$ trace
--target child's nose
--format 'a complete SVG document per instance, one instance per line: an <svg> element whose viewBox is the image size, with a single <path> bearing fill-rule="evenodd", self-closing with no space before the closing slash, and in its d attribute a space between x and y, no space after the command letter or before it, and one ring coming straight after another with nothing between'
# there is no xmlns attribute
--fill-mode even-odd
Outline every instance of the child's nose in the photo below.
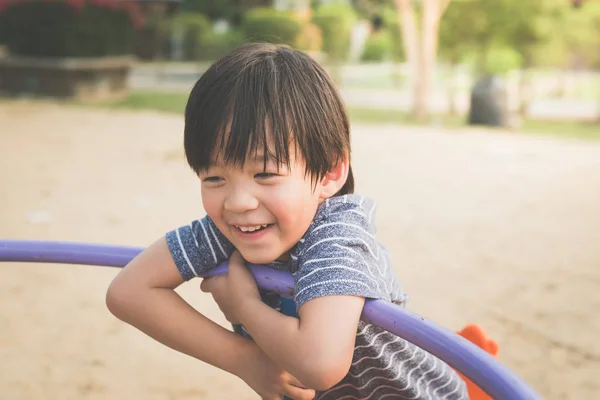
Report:
<svg viewBox="0 0 600 400"><path fill-rule="evenodd" d="M236 189L238 190L232 190L226 198L225 200L224 207L227 211L240 213L258 208L259 202L256 197L246 190Z"/></svg>

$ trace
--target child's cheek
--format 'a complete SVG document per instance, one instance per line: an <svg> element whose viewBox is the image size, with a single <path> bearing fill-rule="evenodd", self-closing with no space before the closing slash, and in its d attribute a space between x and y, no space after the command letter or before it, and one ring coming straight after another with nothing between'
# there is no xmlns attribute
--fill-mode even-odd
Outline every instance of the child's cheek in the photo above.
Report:
<svg viewBox="0 0 600 400"><path fill-rule="evenodd" d="M207 215L218 225L220 225L221 221L221 217L222 203L219 199L212 195L202 193L202 205ZM223 227L219 226L220 229Z"/></svg>
<svg viewBox="0 0 600 400"><path fill-rule="evenodd" d="M289 227L295 230L303 232L308 228L312 221L316 212L317 202L310 196L305 193L299 192L301 193L296 192L286 203L283 203L285 208L280 210L282 215L281 219L286 221Z"/></svg>

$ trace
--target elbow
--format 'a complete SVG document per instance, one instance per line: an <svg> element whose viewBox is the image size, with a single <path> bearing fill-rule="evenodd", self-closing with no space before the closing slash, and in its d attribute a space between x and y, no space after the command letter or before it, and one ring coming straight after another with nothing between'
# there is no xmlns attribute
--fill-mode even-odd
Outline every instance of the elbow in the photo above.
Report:
<svg viewBox="0 0 600 400"><path fill-rule="evenodd" d="M127 306L127 299L129 298L128 291L120 283L116 278L109 286L106 293L105 299L105 303L108 310L118 319L123 320L125 317Z"/></svg>
<svg viewBox="0 0 600 400"><path fill-rule="evenodd" d="M306 382L302 381L306 386L311 388L316 391L325 391L333 387L341 381L342 381L349 371L352 358L339 360L330 358L321 360L313 359L308 366L309 370L306 377Z"/></svg>

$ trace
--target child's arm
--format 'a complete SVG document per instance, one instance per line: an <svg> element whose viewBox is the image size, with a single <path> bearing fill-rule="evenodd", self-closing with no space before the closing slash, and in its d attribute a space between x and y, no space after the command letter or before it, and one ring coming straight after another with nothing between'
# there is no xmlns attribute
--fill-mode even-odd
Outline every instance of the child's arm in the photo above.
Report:
<svg viewBox="0 0 600 400"><path fill-rule="evenodd" d="M392 277L386 256L375 239L375 229L371 222L375 204L364 199L357 203L349 203L342 199L323 206L327 208L327 218L317 224L304 236L305 240L295 256L295 299L300 319L284 316L261 303L255 282L240 256L235 253L231 256L228 277L213 278L203 284L204 288L212 293L222 310L243 324L256 342L273 360L310 387L319 390L328 389L344 378L351 366L359 321L366 298L384 298L391 290L387 276Z"/></svg>
<svg viewBox="0 0 600 400"><path fill-rule="evenodd" d="M106 303L109 310L118 318L130 324L165 345L231 373L241 378L259 394L294 395L299 398L298 391L303 391L304 397L309 391L295 387L301 384L279 368L261 351L255 343L232 332L211 321L199 313L181 298L174 290L183 280L172 258L165 239L161 238L129 263L118 275L111 284L106 295Z"/></svg>
<svg viewBox="0 0 600 400"><path fill-rule="evenodd" d="M347 296L326 296L309 301L300 308L299 313L300 319L286 316L277 312L259 301L241 302L240 320L262 350L277 363L310 387L320 391L329 389L343 379L349 371L353 357L357 328L365 299L361 297Z"/></svg>
<svg viewBox="0 0 600 400"><path fill-rule="evenodd" d="M358 323L365 299L357 296L329 296L317 298L306 302L299 310L300 319L286 316L274 310L261 301L253 277L247 269L241 256L236 252L229 260L229 271L227 275L208 279L203 282L202 289L211 293L225 314L243 324L260 348L275 362L309 387L318 390L325 390L336 384L348 373L352 360Z"/></svg>
<svg viewBox="0 0 600 400"><path fill-rule="evenodd" d="M160 342L174 349L207 362L230 373L237 373L239 353L249 350L247 341L206 318L196 311L173 290L184 282L173 261L164 238L161 238L129 263L115 278L107 291L106 300L107 307L116 317L133 326Z"/></svg>

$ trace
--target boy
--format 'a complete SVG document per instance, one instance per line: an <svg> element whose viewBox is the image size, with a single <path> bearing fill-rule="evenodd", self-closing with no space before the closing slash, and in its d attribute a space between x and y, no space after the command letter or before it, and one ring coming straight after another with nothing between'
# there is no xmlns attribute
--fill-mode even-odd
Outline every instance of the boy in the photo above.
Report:
<svg viewBox="0 0 600 400"><path fill-rule="evenodd" d="M198 80L190 95L185 114L184 146L188 163L200 179L203 205L207 216L172 231L145 250L117 276L107 292L107 305L113 314L166 345L239 376L264 399L355 399L409 398L414 399L466 399L464 383L446 364L407 342L383 330L359 320L366 298L378 298L404 305L405 297L392 271L388 255L375 238L373 202L353 194L354 184L350 160L349 124L342 101L325 71L305 54L285 47L268 44L245 44L221 58ZM229 259L228 275L203 280L202 290L210 292L238 334L232 333L199 314L172 290L179 285ZM278 313L278 298L259 292L245 261L292 272L295 280L295 301L299 319Z"/></svg>

